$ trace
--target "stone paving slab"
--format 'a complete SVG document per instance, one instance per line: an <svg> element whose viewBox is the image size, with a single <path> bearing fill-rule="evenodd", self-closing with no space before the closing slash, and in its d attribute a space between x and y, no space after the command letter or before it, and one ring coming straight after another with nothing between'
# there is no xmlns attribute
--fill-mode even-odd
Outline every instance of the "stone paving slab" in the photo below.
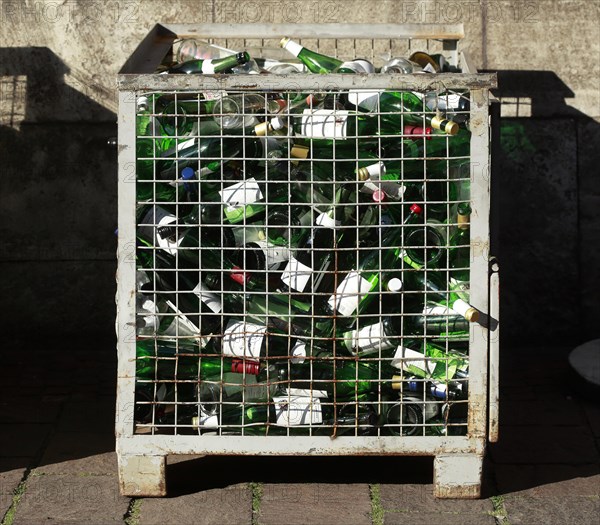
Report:
<svg viewBox="0 0 600 525"><path fill-rule="evenodd" d="M597 524L600 514L600 499L596 497L571 497L564 491L559 499L555 496L547 497L513 496L504 497L504 506L507 512L508 520L511 525L588 525Z"/></svg>
<svg viewBox="0 0 600 525"><path fill-rule="evenodd" d="M262 525L314 525L333 524L356 525L371 525L371 504L368 484L336 484L314 483L303 484L285 483L277 484L269 483L263 485L263 494L258 522Z"/></svg>
<svg viewBox="0 0 600 525"><path fill-rule="evenodd" d="M600 498L600 466L595 464L587 465L494 465L494 473L497 488L500 494L509 495L522 495L532 497L555 497L559 499L566 495L575 496Z"/></svg>
<svg viewBox="0 0 600 525"><path fill-rule="evenodd" d="M213 489L187 494L183 494L175 498L169 498L143 499L141 503L139 525L249 525L252 521L252 493L247 483L228 486L222 489ZM211 475L206 473L199 473L199 475Z"/></svg>
<svg viewBox="0 0 600 525"><path fill-rule="evenodd" d="M30 462L30 458L0 458L0 520L12 504L14 490L18 486L22 479L27 466Z"/></svg>
<svg viewBox="0 0 600 525"><path fill-rule="evenodd" d="M35 474L54 475L114 475L118 472L117 463L117 457L115 452L107 452L102 454L98 454L91 456L69 459L69 460L46 464L35 469Z"/></svg>
<svg viewBox="0 0 600 525"><path fill-rule="evenodd" d="M71 475L44 475L30 476L27 481L27 488L16 510L14 525L29 525L47 523L54 525L107 525L111 523L123 524L123 518L128 509L129 499L119 495L118 480L116 476L86 476L70 474Z"/></svg>
<svg viewBox="0 0 600 525"><path fill-rule="evenodd" d="M454 525L495 525L495 518L491 515L493 508L491 501L486 499L472 500L438 499L433 496L433 485L414 485L410 484L400 485L385 484L380 486L381 503L384 510L384 525L413 525L417 523L427 524Z"/></svg>
<svg viewBox="0 0 600 525"><path fill-rule="evenodd" d="M490 446L490 457L494 464L586 464L599 462L600 458L590 429L586 426L506 426L501 428L500 441Z"/></svg>
<svg viewBox="0 0 600 525"><path fill-rule="evenodd" d="M57 432L53 436L44 453L36 472L48 474L87 474L102 475L109 474L114 475L117 471L114 434L105 433Z"/></svg>

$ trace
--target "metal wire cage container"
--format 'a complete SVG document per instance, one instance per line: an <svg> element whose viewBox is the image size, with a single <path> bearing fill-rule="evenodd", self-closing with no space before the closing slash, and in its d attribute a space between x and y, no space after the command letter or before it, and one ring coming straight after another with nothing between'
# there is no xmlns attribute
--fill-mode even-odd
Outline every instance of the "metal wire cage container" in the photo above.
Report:
<svg viewBox="0 0 600 525"><path fill-rule="evenodd" d="M172 454L341 455L435 455L435 494L440 497L479 497L485 442L497 439L498 270L490 251L490 88L495 87L495 75L476 73L458 48L463 26L415 25L156 25L119 73L119 213L117 323L119 366L116 434L121 491L124 495L166 495L165 457ZM407 56L416 51L443 54L456 72L434 74L378 73L313 75L302 71L282 74L162 75L159 67L172 61L180 40L192 38L234 50L246 50L258 61L274 56L281 37L288 36L316 51L345 60L366 59L378 67L394 56ZM431 133L431 121L453 117L452 130ZM404 106L383 104L400 96Z"/></svg>

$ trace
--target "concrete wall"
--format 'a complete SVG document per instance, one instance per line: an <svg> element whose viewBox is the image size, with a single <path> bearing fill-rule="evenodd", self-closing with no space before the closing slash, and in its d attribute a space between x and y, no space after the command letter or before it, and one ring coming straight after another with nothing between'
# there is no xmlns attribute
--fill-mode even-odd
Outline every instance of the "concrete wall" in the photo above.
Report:
<svg viewBox="0 0 600 525"><path fill-rule="evenodd" d="M600 240L600 183L597 175L600 111L599 69L600 29L599 3L585 0L495 1L254 0L220 1L107 0L26 1L0 0L0 262L3 297L0 308L10 332L25 337L35 333L112 335L113 331L117 179L116 152L105 146L105 138L116 135L116 104L115 74L155 22L415 22L464 23L467 37L462 44L478 68L501 71L498 94L503 102L497 197L501 208L500 253L503 275L503 335L506 341L547 343L560 341L575 343L600 334L600 253L595 248Z"/></svg>

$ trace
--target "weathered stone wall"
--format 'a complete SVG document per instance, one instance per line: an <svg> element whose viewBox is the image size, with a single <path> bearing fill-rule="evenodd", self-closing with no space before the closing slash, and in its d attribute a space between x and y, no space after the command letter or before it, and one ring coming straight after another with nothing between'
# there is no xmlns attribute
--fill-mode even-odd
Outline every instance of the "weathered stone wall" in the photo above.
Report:
<svg viewBox="0 0 600 525"><path fill-rule="evenodd" d="M478 68L501 71L498 95L503 101L497 198L501 209L499 254L502 267L503 338L513 342L577 342L600 334L600 253L596 248L600 239L599 125L600 119L599 61L600 49L600 3L586 0L427 1L359 0L227 0L159 0L37 0L0 0L0 262L3 297L0 308L10 333L105 334L113 331L117 183L116 152L105 146L106 138L116 135L117 100L115 74L155 22L261 22L464 23L466 36L462 46Z"/></svg>

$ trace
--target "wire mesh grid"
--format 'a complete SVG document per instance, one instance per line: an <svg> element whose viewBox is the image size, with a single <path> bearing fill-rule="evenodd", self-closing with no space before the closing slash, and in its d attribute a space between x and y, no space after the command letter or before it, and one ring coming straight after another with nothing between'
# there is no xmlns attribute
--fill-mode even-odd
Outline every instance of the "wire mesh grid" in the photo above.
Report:
<svg viewBox="0 0 600 525"><path fill-rule="evenodd" d="M469 109L459 102L469 100L469 92L354 91L329 89L325 92L273 91L152 92L138 93L136 123L137 313L135 433L278 435L465 435L467 416L470 323L478 314L469 304L470 238ZM454 135L430 130L443 108L460 127Z"/></svg>

